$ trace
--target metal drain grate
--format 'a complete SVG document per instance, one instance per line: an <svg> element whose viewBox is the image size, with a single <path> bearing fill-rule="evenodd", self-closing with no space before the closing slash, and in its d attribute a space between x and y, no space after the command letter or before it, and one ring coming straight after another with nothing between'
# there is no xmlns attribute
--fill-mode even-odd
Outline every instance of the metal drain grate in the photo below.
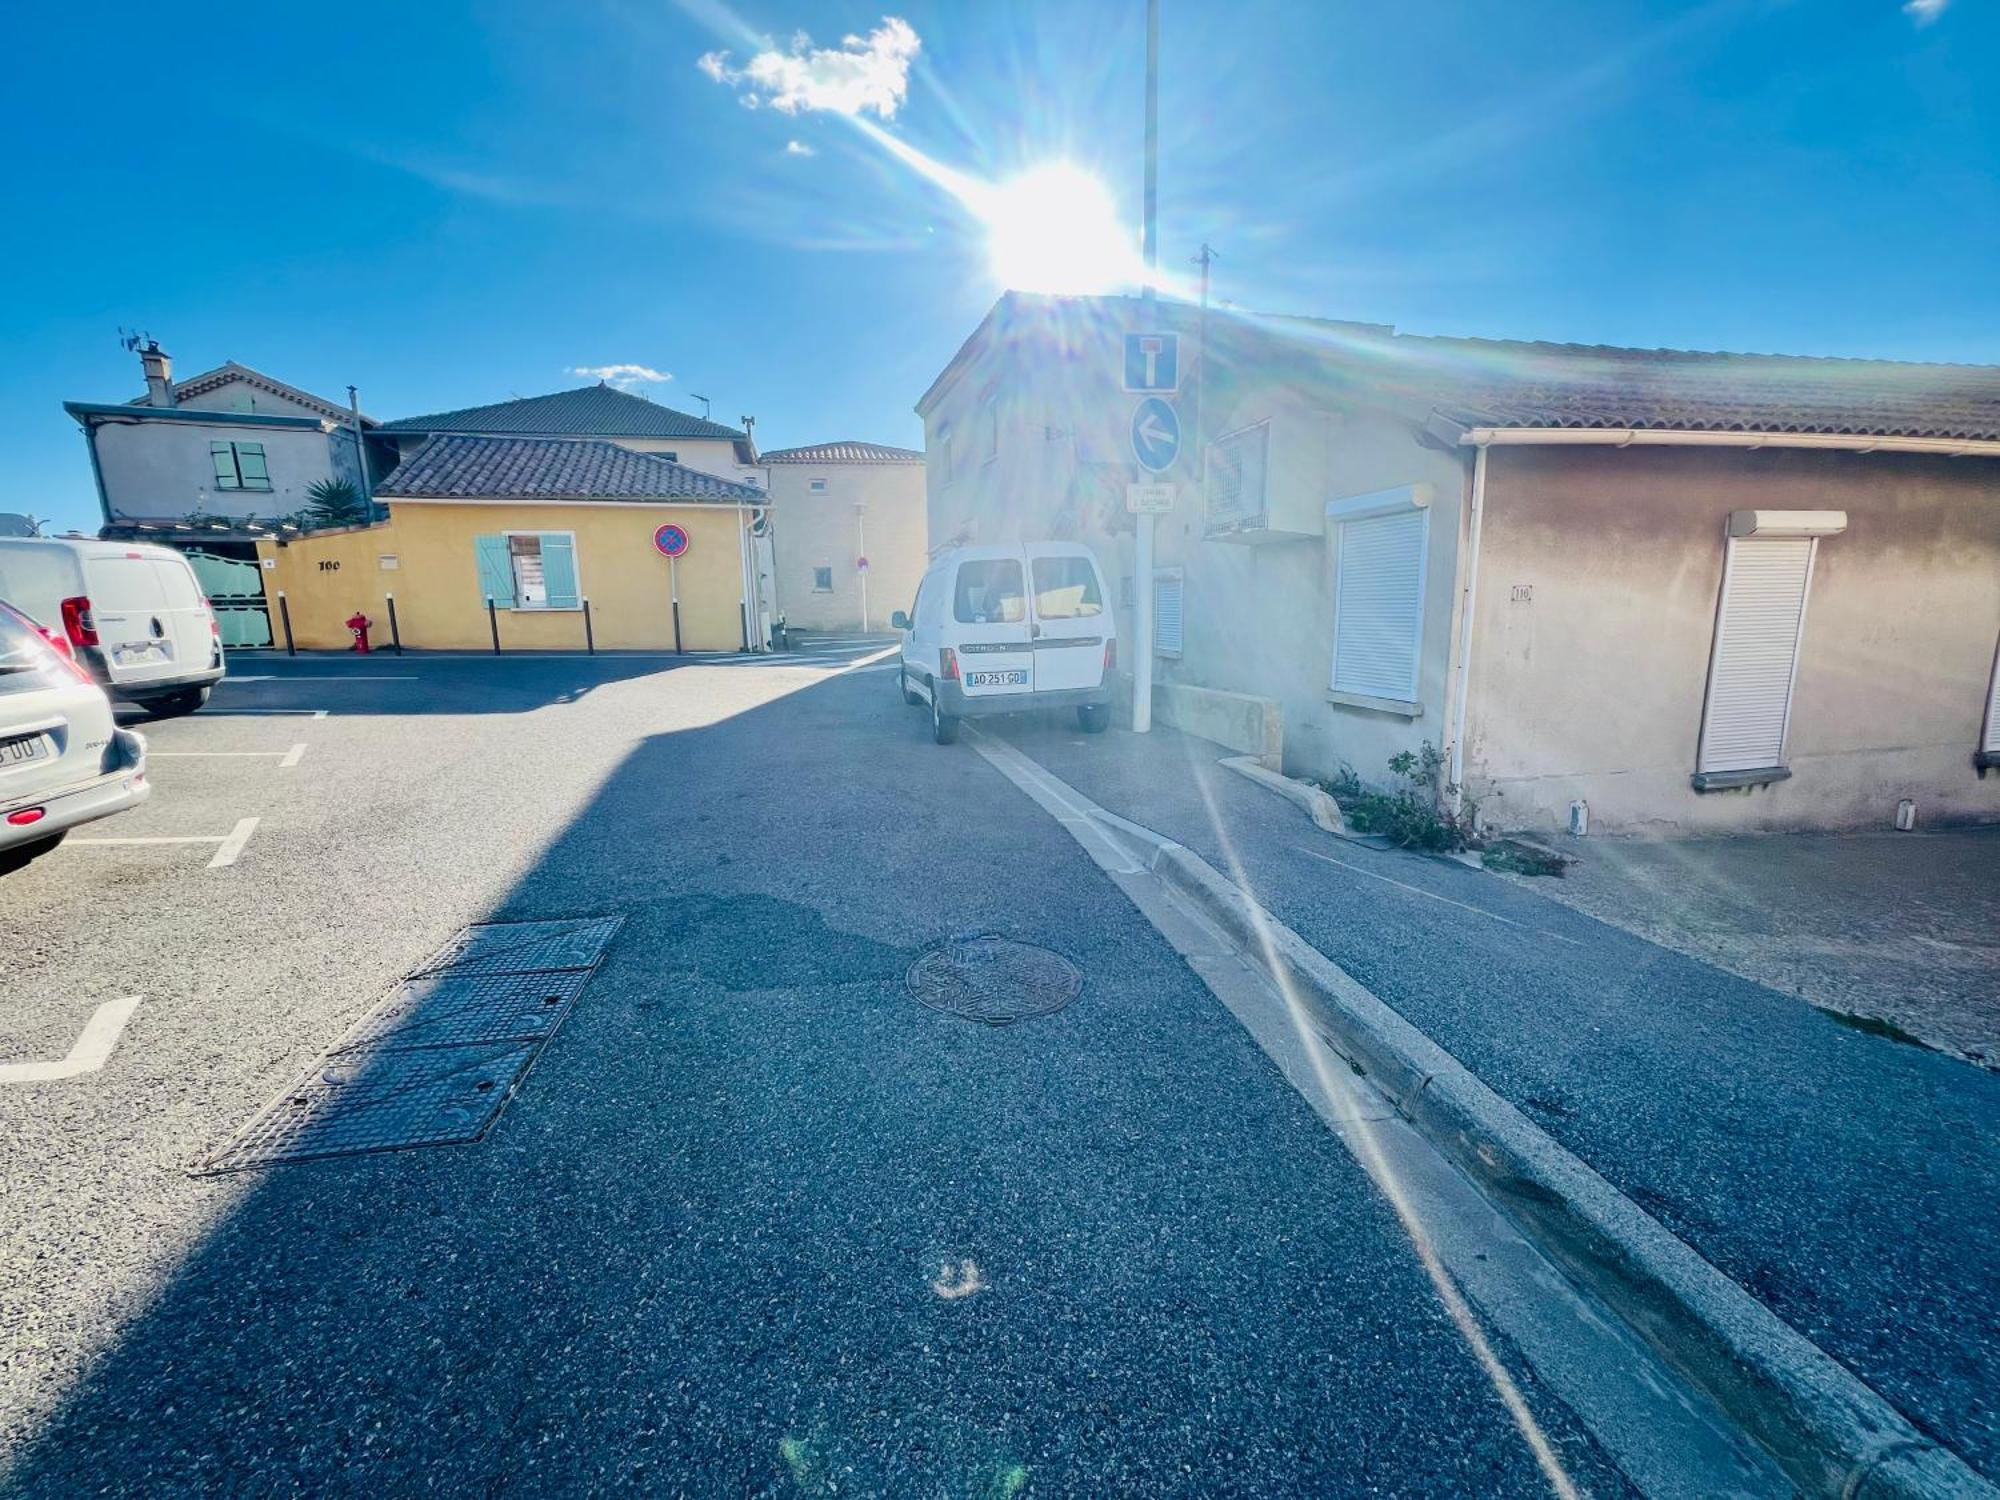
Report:
<svg viewBox="0 0 2000 1500"><path fill-rule="evenodd" d="M496 1117L544 1043L573 1007L623 918L614 917L541 922L479 924L460 931L436 956L404 979L299 1081L260 1112L197 1172L204 1174L409 1147L476 1142Z"/></svg>
<svg viewBox="0 0 2000 1500"><path fill-rule="evenodd" d="M510 1040L540 1041L553 1033L590 978L589 969L526 974L436 973L401 983L385 1002L363 1019L334 1050L338 1054L376 1047L403 1049Z"/></svg>
<svg viewBox="0 0 2000 1500"><path fill-rule="evenodd" d="M477 924L464 929L431 960L409 977L414 978L434 973L533 973L592 968L621 924L622 918Z"/></svg>
<svg viewBox="0 0 2000 1500"><path fill-rule="evenodd" d="M352 1053L328 1059L265 1110L205 1166L207 1172L224 1172L278 1163L478 1140L499 1111L536 1052L536 1042L518 1042L486 1045Z"/></svg>
<svg viewBox="0 0 2000 1500"><path fill-rule="evenodd" d="M907 972L907 985L917 1000L933 1009L990 1025L1003 1025L1060 1010L1075 999L1084 983L1081 971L1070 961L1049 949L988 934L959 937L919 957Z"/></svg>

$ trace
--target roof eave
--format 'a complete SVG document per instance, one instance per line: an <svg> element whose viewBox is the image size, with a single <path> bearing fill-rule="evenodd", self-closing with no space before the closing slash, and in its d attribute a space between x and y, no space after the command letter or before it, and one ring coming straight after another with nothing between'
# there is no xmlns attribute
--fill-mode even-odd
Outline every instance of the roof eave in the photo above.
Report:
<svg viewBox="0 0 2000 1500"><path fill-rule="evenodd" d="M1664 446L1748 449L1779 448L1926 454L1934 456L2000 458L2000 440L1896 436L1856 433L1696 430L1682 429L1467 426L1456 440L1460 445L1476 447L1507 446Z"/></svg>

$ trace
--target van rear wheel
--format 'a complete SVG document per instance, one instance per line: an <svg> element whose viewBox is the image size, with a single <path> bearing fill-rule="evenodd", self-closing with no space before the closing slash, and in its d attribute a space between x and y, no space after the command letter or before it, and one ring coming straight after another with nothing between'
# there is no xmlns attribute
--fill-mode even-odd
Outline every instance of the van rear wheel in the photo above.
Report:
<svg viewBox="0 0 2000 1500"><path fill-rule="evenodd" d="M143 700L143 706L151 718L160 719L188 715L204 707L209 700L211 691L209 687L204 686Z"/></svg>
<svg viewBox="0 0 2000 1500"><path fill-rule="evenodd" d="M1105 704L1087 704L1078 706L1076 712L1079 726L1084 732L1094 734L1103 732L1109 726L1110 716L1110 706Z"/></svg>
<svg viewBox="0 0 2000 1500"><path fill-rule="evenodd" d="M931 705L934 742L940 745L948 745L956 742L959 734L960 718L943 712L935 696Z"/></svg>

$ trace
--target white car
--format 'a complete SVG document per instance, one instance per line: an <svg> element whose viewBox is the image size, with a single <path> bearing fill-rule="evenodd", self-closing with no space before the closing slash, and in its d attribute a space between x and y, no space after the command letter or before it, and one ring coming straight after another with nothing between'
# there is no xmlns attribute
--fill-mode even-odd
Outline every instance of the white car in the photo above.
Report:
<svg viewBox="0 0 2000 1500"><path fill-rule="evenodd" d="M906 703L929 705L935 742L951 744L964 717L1073 706L1085 732L1100 732L1109 724L1116 643L1114 622L1102 574L1090 549L1074 542L961 547L942 554L925 574L909 613L896 611L891 623L903 633L898 681Z"/></svg>
<svg viewBox="0 0 2000 1500"><path fill-rule="evenodd" d="M0 596L42 626L65 637L78 663L115 698L142 706L158 717L194 712L206 703L212 684L226 675L219 625L185 555L156 545L76 539L0 538Z"/></svg>
<svg viewBox="0 0 2000 1500"><path fill-rule="evenodd" d="M23 613L0 602L0 875L14 871L59 844L69 829L137 805L149 796L143 736L115 724L109 698L71 658L64 638L38 626Z"/></svg>

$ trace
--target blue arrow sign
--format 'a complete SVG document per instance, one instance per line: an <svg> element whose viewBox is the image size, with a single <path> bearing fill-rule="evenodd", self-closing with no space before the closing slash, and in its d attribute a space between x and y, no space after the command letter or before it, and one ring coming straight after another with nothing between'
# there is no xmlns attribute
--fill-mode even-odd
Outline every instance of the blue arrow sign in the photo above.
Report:
<svg viewBox="0 0 2000 1500"><path fill-rule="evenodd" d="M1150 396L1139 402L1134 411L1131 427L1132 448L1137 462L1150 472L1161 473L1172 467L1178 456L1181 444L1181 427L1174 407L1162 397Z"/></svg>

